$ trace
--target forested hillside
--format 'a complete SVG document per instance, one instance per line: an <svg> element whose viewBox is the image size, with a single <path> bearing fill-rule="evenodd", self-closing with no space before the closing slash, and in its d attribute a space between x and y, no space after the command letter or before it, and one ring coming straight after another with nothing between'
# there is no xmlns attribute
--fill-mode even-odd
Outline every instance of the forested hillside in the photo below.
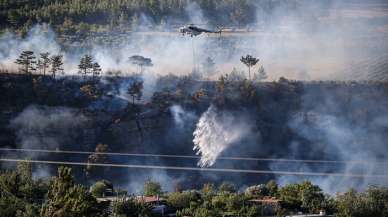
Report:
<svg viewBox="0 0 388 217"><path fill-rule="evenodd" d="M0 0L0 24L2 31L6 28L15 29L26 31L32 24L45 22L57 27L62 26L61 30L66 31L76 31L91 28L95 30L107 28L112 29L121 26L134 27L143 22L148 25L163 25L167 23L173 24L177 22L190 21L191 13L201 13L203 17L210 21L215 25L246 25L255 21L255 15L256 7L258 2L253 0L227 0L219 1L197 0L116 0L58 0L54 1L50 0L38 0L34 1L24 0ZM274 2L270 1L261 5L270 8Z"/></svg>

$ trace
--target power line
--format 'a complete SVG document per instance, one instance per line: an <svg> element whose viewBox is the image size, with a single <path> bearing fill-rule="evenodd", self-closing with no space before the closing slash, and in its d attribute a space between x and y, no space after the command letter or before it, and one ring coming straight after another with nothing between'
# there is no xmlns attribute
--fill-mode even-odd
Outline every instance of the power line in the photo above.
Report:
<svg viewBox="0 0 388 217"><path fill-rule="evenodd" d="M76 154L91 154L104 155L121 156L144 157L150 157L173 158L199 159L200 159L200 156L190 155L179 155L157 154L152 154L130 153L108 152L97 152L85 151L63 150L36 149L28 149L6 148L0 148L0 151L8 151L27 152L50 153ZM284 162L307 163L324 163L343 164L347 163L360 164L388 164L388 162L384 161L375 161L377 162L369 161L357 161L335 160L321 160L299 159L295 159L273 158L265 158L243 157L219 157L216 159L225 160L231 160L254 161L263 161Z"/></svg>
<svg viewBox="0 0 388 217"><path fill-rule="evenodd" d="M145 169L151 169L174 170L187 171L210 172L237 173L263 174L283 175L300 176L330 176L341 177L364 178L383 178L388 179L388 175L368 174L339 173L312 172L296 172L282 171L260 170L234 169L212 168L185 167L171 166L146 165L126 164L97 163L74 162L66 161L54 161L38 160L20 159L0 158L0 161L5 162L24 162L40 164L66 165L75 166L85 166L112 167L122 168Z"/></svg>

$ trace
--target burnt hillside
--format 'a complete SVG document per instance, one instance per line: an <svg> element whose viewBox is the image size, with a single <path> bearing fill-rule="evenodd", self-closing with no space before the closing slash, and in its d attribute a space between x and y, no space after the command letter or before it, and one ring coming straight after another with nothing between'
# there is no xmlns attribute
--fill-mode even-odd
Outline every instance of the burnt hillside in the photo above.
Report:
<svg viewBox="0 0 388 217"><path fill-rule="evenodd" d="M95 79L72 77L54 79L50 77L9 74L1 74L0 79L1 102L0 129L0 147L94 151L98 144L107 144L103 151L116 152L194 155L193 132L199 129L199 121L213 116L217 123L234 123L226 126L227 132L239 134L230 144L224 147L221 156L262 157L297 159L341 160L345 161L358 160L378 161L388 159L385 139L388 135L388 84L380 82L300 82L281 79L277 82L252 83L246 80L234 81L225 76L216 81L197 81L189 77L164 76L158 78L151 88L145 84L140 97L131 95L128 90L139 77L107 77ZM266 162L237 162L219 159L212 167L231 168L328 172L365 172L369 174L381 173L384 165L376 164L369 165L331 164L327 165ZM176 160L161 158L125 158L118 156L108 156L102 159L91 156L29 153L29 157L37 159L87 161L97 162L128 163L189 166L196 166L197 160ZM121 170L92 168L88 177L80 176L84 181L109 177L113 174L120 176L114 181L122 184L140 177L161 178L160 173L144 175L140 170L135 176ZM195 175L183 173L189 178L182 180L182 173L163 172L164 181L176 180L190 185L194 184L190 178L204 182L209 179L217 181L218 177L204 173ZM252 183L272 178L272 176L230 175L225 178L238 183ZM2 156L15 156L21 153L1 152ZM340 180L339 185L346 185L349 180ZM365 184L367 180L356 180L357 184ZM206 132L214 136L217 132L210 132ZM281 180L285 177L276 177Z"/></svg>

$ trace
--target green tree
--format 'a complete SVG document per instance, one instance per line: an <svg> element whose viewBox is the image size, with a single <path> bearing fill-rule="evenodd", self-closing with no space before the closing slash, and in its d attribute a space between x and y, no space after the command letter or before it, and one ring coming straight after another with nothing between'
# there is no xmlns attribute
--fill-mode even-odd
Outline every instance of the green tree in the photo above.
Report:
<svg viewBox="0 0 388 217"><path fill-rule="evenodd" d="M50 63L51 61L51 73L53 78L55 78L57 73L62 72L63 72L63 67L62 69L63 63L63 56L61 55L53 55L51 58Z"/></svg>
<svg viewBox="0 0 388 217"><path fill-rule="evenodd" d="M261 184L259 185L252 186L248 187L245 191L245 194L248 195L256 197L262 198L269 195L269 191L266 186L267 185Z"/></svg>
<svg viewBox="0 0 388 217"><path fill-rule="evenodd" d="M335 216L338 217L367 217L384 216L388 216L388 187L369 186L365 192L358 192L352 189L342 194L338 194L336 198L336 204L337 204Z"/></svg>
<svg viewBox="0 0 388 217"><path fill-rule="evenodd" d="M152 180L147 180L144 184L144 189L143 189L145 197L146 196L155 196L160 195L164 192L162 192L162 188L160 184L161 183L150 181Z"/></svg>
<svg viewBox="0 0 388 217"><path fill-rule="evenodd" d="M90 73L92 73L93 65L93 57L87 54L80 59L80 64L78 65L79 71L79 73L84 75L85 76Z"/></svg>
<svg viewBox="0 0 388 217"><path fill-rule="evenodd" d="M358 192L353 189L350 189L350 190L342 194L337 195L336 201L337 203L337 212L334 216L341 217L368 217L363 215L364 213L365 205L362 200Z"/></svg>
<svg viewBox="0 0 388 217"><path fill-rule="evenodd" d="M167 202L170 206L175 208L176 209L181 210L185 208L190 208L190 204L193 202L199 202L200 198L200 196L198 193L189 191L184 191L186 192L174 192L169 194L167 200Z"/></svg>
<svg viewBox="0 0 388 217"><path fill-rule="evenodd" d="M249 81L251 78L251 72L250 74L251 67L252 67L258 63L259 61L260 60L250 55L246 55L245 58L243 55L240 59L240 61L248 67L249 77Z"/></svg>
<svg viewBox="0 0 388 217"><path fill-rule="evenodd" d="M365 192L362 195L367 205L365 206L369 208L368 212L370 216L388 216L388 187L369 186Z"/></svg>
<svg viewBox="0 0 388 217"><path fill-rule="evenodd" d="M120 198L116 199L118 200L113 201L112 208L112 216L115 217L148 217L152 216L152 206L151 204L147 204L140 201L133 197L124 197Z"/></svg>
<svg viewBox="0 0 388 217"><path fill-rule="evenodd" d="M73 23L72 19L71 19L67 17L64 20L64 21L61 27L62 32L66 34L73 34L75 31L75 27Z"/></svg>
<svg viewBox="0 0 388 217"><path fill-rule="evenodd" d="M302 203L301 204L301 208L312 213L319 213L319 211L323 208L324 200L325 202L325 197L322 191L319 186L315 185L308 181L305 181L299 184L299 197Z"/></svg>
<svg viewBox="0 0 388 217"><path fill-rule="evenodd" d="M40 53L40 58L38 59L38 63L37 65L40 73L44 72L43 73L43 75L46 75L46 71L49 66L49 65L51 61L50 57L48 56L51 55L47 52L43 53Z"/></svg>
<svg viewBox="0 0 388 217"><path fill-rule="evenodd" d="M19 216L38 216L39 211L40 201L43 200L44 196L47 191L47 187L41 180L35 181L32 177L32 167L30 163L21 162L17 164L16 170L12 171L8 171L0 173L0 216L8 217Z"/></svg>
<svg viewBox="0 0 388 217"><path fill-rule="evenodd" d="M282 187L279 191L279 196L283 203L284 208L289 209L287 210L298 211L300 208L302 203L299 197L299 189L298 184L286 184L286 185Z"/></svg>
<svg viewBox="0 0 388 217"><path fill-rule="evenodd" d="M271 181L267 182L266 187L268 191L268 195L273 197L277 197L278 193L278 191L279 187L275 180L269 180Z"/></svg>
<svg viewBox="0 0 388 217"><path fill-rule="evenodd" d="M90 191L91 192L93 196L98 197L104 197L106 193L113 193L114 190L113 187L112 183L106 180L100 180L102 181L98 181L93 185L91 186Z"/></svg>
<svg viewBox="0 0 388 217"><path fill-rule="evenodd" d="M100 66L96 61L94 64L93 62L92 69L92 73L93 77L96 77L100 75L102 70Z"/></svg>
<svg viewBox="0 0 388 217"><path fill-rule="evenodd" d="M75 185L72 174L71 169L66 167L60 167L58 170L58 175L52 179L49 190L47 195L47 199L43 205L41 211L41 217L76 217L80 216L87 217L98 216L102 211L98 209L98 205L96 200L84 187L79 185Z"/></svg>
<svg viewBox="0 0 388 217"><path fill-rule="evenodd" d="M324 208L326 198L319 186L315 185L308 181L303 182L298 184L288 184L279 190L279 195L284 204L285 208L292 210L301 210L306 212L317 213Z"/></svg>
<svg viewBox="0 0 388 217"><path fill-rule="evenodd" d="M33 51L23 51L20 55L18 59L17 58L15 63L21 66L20 71L25 74L30 74L36 70L35 66L36 62L35 60L36 58Z"/></svg>
<svg viewBox="0 0 388 217"><path fill-rule="evenodd" d="M21 17L17 10L9 10L8 13L8 21L12 26L16 27L18 26L20 21L20 17Z"/></svg>
<svg viewBox="0 0 388 217"><path fill-rule="evenodd" d="M218 187L220 188L218 188L220 192L234 193L236 192L236 188L235 187L232 183L224 182Z"/></svg>

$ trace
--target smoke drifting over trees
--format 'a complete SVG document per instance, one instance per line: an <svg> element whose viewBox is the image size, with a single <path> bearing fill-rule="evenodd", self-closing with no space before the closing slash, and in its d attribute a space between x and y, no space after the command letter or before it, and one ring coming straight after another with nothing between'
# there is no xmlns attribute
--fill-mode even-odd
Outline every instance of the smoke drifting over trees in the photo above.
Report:
<svg viewBox="0 0 388 217"><path fill-rule="evenodd" d="M356 0L356 5L329 1L223 1L218 4L208 1L139 1L131 6L116 0L107 11L106 1L84 1L82 8L68 1L53 5L46 2L27 7L24 3L15 3L16 9L7 4L0 11L0 26L11 28L0 35L0 69L6 73L0 74L1 138L9 146L18 148L96 150L97 144L107 144L103 151L142 153L192 156L178 160L154 156L148 158L115 156L101 159L105 163L123 163L145 165L160 165L223 168L281 171L299 171L366 175L357 179L346 177L307 177L327 192L334 193L349 186L362 189L371 184L387 184L385 179L372 180L368 175L385 175L387 165L380 162L387 159L387 90L385 82L344 82L322 81L301 82L285 79L318 80L352 80L356 78L348 69L368 60L366 65L377 62L375 67L360 67L363 73L370 74L372 78L386 80L386 56L388 51L385 3L379 9ZM117 180L110 180L134 193L149 179L160 181L163 189L173 190L175 182L190 187L197 187L208 181L231 181L240 186L276 179L282 185L299 180L306 177L239 174L229 175L204 172L179 172L160 170L112 170L100 172ZM211 29L220 24L229 29L220 35L203 35L193 38L182 37L173 27L175 22L204 23ZM62 155L58 154L49 155L39 154L35 156L50 160L70 160L98 162L100 155ZM245 158L306 159L322 159L332 163L263 161L225 159L224 156ZM193 62L202 63L201 78L192 78ZM91 182L82 169L76 169L76 176L84 183ZM261 60L245 58L248 70L240 62L240 57L248 53ZM35 169L36 174L53 174L53 168ZM73 9L78 18L62 15L68 8ZM24 14L23 9L36 9L36 13ZM97 79L80 79L79 73L85 77L93 76ZM19 156L8 151L5 156ZM52 77L36 75L51 73ZM16 74L19 69L25 76Z"/></svg>
<svg viewBox="0 0 388 217"><path fill-rule="evenodd" d="M168 22L173 26L177 23L210 23L216 16L222 18L221 14L245 16L249 16L249 22L240 21L236 23L246 23L241 27L236 27L229 17L225 22L216 22L227 28L248 31L244 34L226 33L220 36L199 36L194 39L195 58L199 62L204 62L210 53L215 63L219 73L229 73L233 66L243 70L242 65L237 62L242 55L248 53L259 57L268 74L270 80L275 80L282 76L304 80L325 79L352 79L357 78L348 73L350 68L356 63L362 64L366 58L372 62L377 59L387 51L385 24L384 4L374 4L357 1L353 4L345 2L315 1L299 1L295 3L283 1L265 1L237 3L223 2L226 6L205 5L201 2L190 2L184 1L178 9L184 14L185 19L179 16ZM44 52L64 55L64 71L68 74L76 74L79 58L88 52L99 63L104 72L121 71L125 73L132 71L127 57L135 54L150 57L153 61L154 66L152 71L157 74L164 74L172 73L182 75L191 73L192 69L193 48L191 40L174 33L176 29L161 26L146 12L141 15L137 14L139 27L145 27L152 26L144 34L130 31L124 32L92 33L88 36L70 36L64 35L53 26L49 28L43 24L38 26L34 24L45 22L32 22L33 28L26 32L25 39L8 32L1 36L0 44L1 48L1 68L15 69L14 61L23 50L30 50L38 54ZM363 70L363 74L371 75L366 77L373 78L373 73L385 74L378 66L375 70L370 67ZM380 68L386 63L385 59L377 62ZM158 32L160 28L167 31L165 35ZM307 72L309 77L304 76L301 71ZM163 8L161 3L154 6ZM210 76L213 80L219 76ZM246 13L252 9L254 13ZM38 46L42 44L47 46Z"/></svg>

